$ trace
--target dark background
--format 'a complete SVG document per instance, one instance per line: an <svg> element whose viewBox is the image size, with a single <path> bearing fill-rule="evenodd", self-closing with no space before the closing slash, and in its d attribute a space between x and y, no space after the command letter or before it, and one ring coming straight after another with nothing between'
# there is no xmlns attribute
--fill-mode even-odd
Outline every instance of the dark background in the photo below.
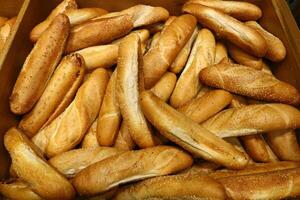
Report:
<svg viewBox="0 0 300 200"><path fill-rule="evenodd" d="M287 0L287 1L289 4L292 12L297 22L299 28L300 26L300 0Z"/></svg>

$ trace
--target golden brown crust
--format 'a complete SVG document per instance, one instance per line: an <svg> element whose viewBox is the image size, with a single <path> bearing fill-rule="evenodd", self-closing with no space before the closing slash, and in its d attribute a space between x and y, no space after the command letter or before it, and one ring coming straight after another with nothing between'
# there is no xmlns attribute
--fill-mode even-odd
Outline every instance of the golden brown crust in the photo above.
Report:
<svg viewBox="0 0 300 200"><path fill-rule="evenodd" d="M70 21L71 26L77 25L81 23L85 22L89 20L103 15L108 13L108 11L104 9L100 8L92 7L91 8L87 8L75 9L66 10L64 14L67 15Z"/></svg>
<svg viewBox="0 0 300 200"><path fill-rule="evenodd" d="M192 3L199 4L213 8L221 11L239 20L244 21L252 20L256 21L257 20L262 16L262 12L260 8L254 4L246 2L236 1L230 1L210 0L189 0L188 3Z"/></svg>
<svg viewBox="0 0 300 200"><path fill-rule="evenodd" d="M296 168L294 169L290 169L271 172L256 174L249 175L228 177L224 178L218 179L224 186L228 197L234 199L280 199L290 197L295 197L300 195L300 190L299 186L300 180L299 176L300 172L300 168Z"/></svg>
<svg viewBox="0 0 300 200"><path fill-rule="evenodd" d="M69 36L65 52L68 53L85 48L91 46L110 43L114 40L119 38L127 34L133 27L130 15L125 15L118 16L106 18L93 19L75 26L71 29L70 36Z"/></svg>
<svg viewBox="0 0 300 200"><path fill-rule="evenodd" d="M160 36L157 44L146 53L143 59L144 61L143 67L145 79L145 85L146 89L150 88L158 81L175 59L177 55L191 36L196 26L196 19L191 15L183 15L178 17L169 25L163 30Z"/></svg>
<svg viewBox="0 0 300 200"><path fill-rule="evenodd" d="M132 139L127 126L125 121L123 121L120 127L119 132L117 135L114 146L115 147L122 150L128 150L126 151L133 150L135 146L135 145L134 141Z"/></svg>
<svg viewBox="0 0 300 200"><path fill-rule="evenodd" d="M131 34L121 41L119 48L119 52L117 72L117 80L116 93L120 109L123 119L126 123L132 138L137 145L142 148L150 147L155 145L151 130L141 110L139 102L139 93L143 88L143 80L141 76L142 71L141 64L141 55L140 42L139 37L135 34ZM132 48L128 48L129 45Z"/></svg>
<svg viewBox="0 0 300 200"><path fill-rule="evenodd" d="M37 147L29 141L27 137L15 128L11 128L4 136L4 143L6 148L10 154L15 171L18 177L28 183L31 189L36 193L43 198L48 199L73 199L75 196L75 191L72 186L68 181L68 180L61 175L53 168L41 157L36 154L35 150Z"/></svg>
<svg viewBox="0 0 300 200"><path fill-rule="evenodd" d="M20 122L18 127L28 136L31 137L35 135L46 122L49 124L52 120L62 112L69 105L65 103L62 107L61 103L64 101L71 102L78 88L82 81L84 74L84 61L82 57L78 54L72 54L63 58L57 68L54 72L47 85L42 95L31 112L25 115ZM70 90L72 94L67 96L66 95ZM68 99L64 98L68 96ZM57 111L59 106L59 112ZM55 116L52 115L55 113ZM51 120L48 119L51 118Z"/></svg>
<svg viewBox="0 0 300 200"><path fill-rule="evenodd" d="M278 161L279 162L263 163L257 163L249 165L245 168L241 170L233 170L223 169L215 171L208 175L214 178L217 179L234 176L242 176L247 175L258 174L262 173L271 172L289 169L292 169L300 167L300 163L298 162Z"/></svg>
<svg viewBox="0 0 300 200"><path fill-rule="evenodd" d="M248 161L244 154L237 150L230 144L205 129L181 113L177 111L154 95L152 92L147 91L142 93L141 98L141 103L142 109L146 117L159 131L164 136L188 151L207 160L223 165L229 168L240 169L247 165Z"/></svg>
<svg viewBox="0 0 300 200"><path fill-rule="evenodd" d="M96 133L97 135L97 126L98 118L96 118L96 119L90 127L86 134L85 135L82 141L81 146L83 148L88 148L99 147L100 145L98 143Z"/></svg>
<svg viewBox="0 0 300 200"><path fill-rule="evenodd" d="M300 111L297 109L291 106L283 104L278 104L272 103L274 104L249 105L239 108L233 108L225 110L219 113L202 124L204 127L220 137L230 137L248 135L267 132L271 131L289 129L294 129L300 127Z"/></svg>
<svg viewBox="0 0 300 200"><path fill-rule="evenodd" d="M278 159L274 154L266 142L261 134L254 134L256 135L251 135L240 137L241 140L244 146L246 151L251 158L255 161L258 162L274 162L278 161Z"/></svg>
<svg viewBox="0 0 300 200"><path fill-rule="evenodd" d="M228 47L228 51L231 57L234 60L239 64L246 66L251 67L258 70L261 70L263 66L263 63L262 58L257 58L247 53L238 47L232 44L228 44L227 47Z"/></svg>
<svg viewBox="0 0 300 200"><path fill-rule="evenodd" d="M74 149L60 154L51 158L48 162L62 174L68 178L71 178L75 176L81 171L85 169L87 167L95 163L115 155L119 155L125 151L110 147L97 147L93 148L88 148Z"/></svg>
<svg viewBox="0 0 300 200"><path fill-rule="evenodd" d="M267 133L267 140L270 146L274 152L278 157L280 160L295 161L300 161L300 152L299 145L298 143L296 134L294 130L282 130L284 131L279 131Z"/></svg>
<svg viewBox="0 0 300 200"><path fill-rule="evenodd" d="M123 154L117 155L96 163L88 167L75 176L72 182L77 191L82 195L94 195L106 191L119 185L134 181L141 180L146 178L170 174L180 171L192 165L192 158L187 154L176 148L168 146L158 146L134 151L129 151ZM111 175L108 178L107 174Z"/></svg>
<svg viewBox="0 0 300 200"><path fill-rule="evenodd" d="M265 55L267 51L267 45L265 40L258 32L247 26L241 22L230 16L225 14L218 10L198 4L189 4L184 4L183 11L189 13L190 13L196 16L199 22L213 31L219 36L228 40L254 56L261 57Z"/></svg>
<svg viewBox="0 0 300 200"><path fill-rule="evenodd" d="M114 144L116 137L117 133L118 133L122 118L116 95L117 72L117 69L115 69L108 83L106 91L103 100L99 113L97 127L97 139L100 146L111 146Z"/></svg>
<svg viewBox="0 0 300 200"><path fill-rule="evenodd" d="M228 54L226 46L221 42L218 41L216 44L215 56L215 60L214 64L219 64L223 59L227 59L228 58Z"/></svg>
<svg viewBox="0 0 300 200"><path fill-rule="evenodd" d="M244 23L248 26L252 28L258 32L263 36L266 41L268 46L268 50L265 56L265 57L274 62L278 62L283 60L286 56L286 49L282 41L278 38L261 27L258 23L253 21L249 21L249 22Z"/></svg>
<svg viewBox="0 0 300 200"><path fill-rule="evenodd" d="M177 108L182 106L195 97L199 91L202 86L199 80L199 74L201 70L209 66L214 64L215 50L215 40L214 36L210 30L206 29L201 29L198 34L194 44L192 50L191 54L187 63L176 84L175 88L170 99L170 103L173 107Z"/></svg>
<svg viewBox="0 0 300 200"><path fill-rule="evenodd" d="M195 40L198 34L198 27L196 27L193 33L185 45L178 54L176 58L171 65L168 70L176 74L181 72L187 62L190 55L191 50Z"/></svg>
<svg viewBox="0 0 300 200"><path fill-rule="evenodd" d="M1 182L0 183L0 191L1 195L2 195L8 199L19 200L42 200L42 198L34 192L31 189L28 184L27 184L21 180L15 179L17 180L11 179L13 180L9 180Z"/></svg>
<svg viewBox="0 0 300 200"><path fill-rule="evenodd" d="M226 199L226 195L224 187L219 183L217 181L206 175L197 174L192 176L177 175L157 177L142 181L138 183L129 186L118 192L114 200L139 200L151 198L168 199L176 198L177 199Z"/></svg>
<svg viewBox="0 0 300 200"><path fill-rule="evenodd" d="M212 90L203 95L204 96L194 98L183 106L177 109L177 110L185 115L194 121L198 123L200 123L208 119L213 116L224 108L230 103L232 99L232 95L230 93L223 90Z"/></svg>
<svg viewBox="0 0 300 200"><path fill-rule="evenodd" d="M37 25L31 30L30 35L30 40L35 43L42 34L50 25L56 16L60 14L64 14L65 12L69 10L73 10L77 9L77 5L76 0L63 0L57 7L53 9L47 18L47 19Z"/></svg>
<svg viewBox="0 0 300 200"><path fill-rule="evenodd" d="M10 107L12 112L16 114L23 114L31 110L34 105L38 100L42 94L52 74L60 60L64 49L67 38L69 34L69 21L66 16L61 14L56 17L50 25L48 29L43 33L38 41L28 56L23 66L16 82L10 98Z"/></svg>
<svg viewBox="0 0 300 200"><path fill-rule="evenodd" d="M178 173L184 175L188 176L191 176L199 174L209 174L215 171L221 167L220 165L210 162L205 162L207 161L199 163L195 163L189 168L188 168L180 173ZM233 171L235 171L234 169Z"/></svg>
<svg viewBox="0 0 300 200"><path fill-rule="evenodd" d="M252 68L240 65L227 63L228 64L223 63L207 68L203 69L200 73L200 78L201 82L209 86L221 88L234 93L247 96L255 99L270 102L275 102L296 105L300 104L300 94L296 88L289 84L281 81L277 79L273 76L262 71L256 70Z"/></svg>
<svg viewBox="0 0 300 200"><path fill-rule="evenodd" d="M100 68L100 69L95 70L79 89L72 103L68 106L64 112L59 115L56 119L32 138L33 142L44 152L50 157L69 150L73 148L80 143L86 132L96 118L99 112L100 107L103 97L105 93L106 86L109 78L106 70Z"/></svg>
<svg viewBox="0 0 300 200"><path fill-rule="evenodd" d="M172 93L176 83L177 79L176 75L174 73L170 72L166 72L161 78L151 89L151 90L153 93L164 101L167 102Z"/></svg>

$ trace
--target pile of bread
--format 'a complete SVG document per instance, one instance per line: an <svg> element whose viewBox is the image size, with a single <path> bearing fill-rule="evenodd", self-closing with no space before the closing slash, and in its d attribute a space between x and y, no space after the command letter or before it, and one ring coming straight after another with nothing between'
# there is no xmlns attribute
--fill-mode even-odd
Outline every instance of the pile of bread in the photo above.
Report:
<svg viewBox="0 0 300 200"><path fill-rule="evenodd" d="M191 0L184 4L181 16L170 16L166 8L143 5L137 5L121 11L109 13L101 8L77 8L76 0L63 0L51 13L46 20L34 27L30 34L30 40L35 43L20 72L10 98L11 112L22 116L19 125L8 130L4 138L5 146L11 157L10 179L0 183L0 193L10 199L72 199L79 195L83 198L127 200L138 199L277 199L300 195L300 151L295 131L300 125L300 112L296 107L300 102L300 95L296 87L275 78L267 65L284 60L287 51L280 39L265 30L256 22L262 15L260 8L250 3L234 1L204 0Z"/></svg>

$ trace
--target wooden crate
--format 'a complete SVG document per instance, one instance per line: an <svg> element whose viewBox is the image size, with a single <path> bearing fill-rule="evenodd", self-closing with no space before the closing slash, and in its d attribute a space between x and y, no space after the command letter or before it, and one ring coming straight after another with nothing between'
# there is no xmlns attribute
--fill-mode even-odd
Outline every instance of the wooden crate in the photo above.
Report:
<svg viewBox="0 0 300 200"><path fill-rule="evenodd" d="M0 177L4 177L8 173L9 160L6 152L3 146L3 136L6 130L17 123L18 117L12 114L9 109L8 99L11 93L15 81L25 59L33 46L29 41L29 32L37 23L41 22L60 1L58 0L49 0L45 1L39 0L25 0L22 8L20 14L22 18L18 20L18 28L13 38L10 39L9 44L0 60L0 144ZM300 90L300 59L296 56L300 54L300 33L285 0L248 0L258 5L263 11L263 16L260 22L263 27L280 38L284 43L287 49L287 57L284 62L277 64L273 66L274 72L279 79L286 81L294 85ZM117 11L140 3L158 6L162 6L168 9L172 15L179 15L181 12L181 7L186 0L125 0L119 1L97 0L77 0L79 7L91 7L95 6L104 8L110 11ZM10 8L17 8L20 4L20 0L8 0L14 5ZM3 8L1 2L9 2L5 0L0 0L0 8Z"/></svg>

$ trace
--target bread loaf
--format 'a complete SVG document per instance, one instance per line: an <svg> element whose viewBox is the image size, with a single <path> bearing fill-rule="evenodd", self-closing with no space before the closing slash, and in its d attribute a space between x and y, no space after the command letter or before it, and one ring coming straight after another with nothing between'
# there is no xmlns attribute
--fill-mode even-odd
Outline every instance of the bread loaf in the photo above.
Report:
<svg viewBox="0 0 300 200"><path fill-rule="evenodd" d="M21 180L15 179L17 180L11 179L7 181L0 182L0 192L4 197L8 199L21 200L27 199L30 200L42 200L42 198L34 192L32 190L29 186L29 185L24 182Z"/></svg>
<svg viewBox="0 0 300 200"><path fill-rule="evenodd" d="M229 168L240 169L246 166L248 162L247 158L241 152L237 150L231 145L207 130L190 119L161 100L152 93L148 91L144 91L141 96L141 107L147 119L158 129L160 133L173 142L190 152L205 159L225 166Z"/></svg>
<svg viewBox="0 0 300 200"><path fill-rule="evenodd" d="M210 0L189 0L188 3L192 3L199 4L213 8L221 11L239 20L244 21L253 20L257 20L262 16L262 12L260 8L257 6L251 3L238 1L230 1Z"/></svg>
<svg viewBox="0 0 300 200"><path fill-rule="evenodd" d="M200 4L188 3L183 6L183 11L191 14L195 16L200 24L210 29L216 33L220 37L228 40L250 54L257 57L262 57L266 54L267 50L267 45L265 39L258 32L251 28L234 18L218 10L208 7L204 6Z"/></svg>
<svg viewBox="0 0 300 200"><path fill-rule="evenodd" d="M114 200L136 200L156 198L161 199L226 199L226 194L224 189L222 185L215 180L206 175L196 174L198 175L189 176L177 175L157 177L142 181L138 183L129 186L118 192Z"/></svg>
<svg viewBox="0 0 300 200"><path fill-rule="evenodd" d="M139 92L144 89L141 61L141 50L139 37L135 34L129 34L120 44L119 51L119 55L117 69L117 79L116 94L118 102L123 119L126 123L129 130L131 136L133 140L139 147L144 148L150 147L155 145L152 134L151 130L141 110L139 102ZM128 48L129 45L132 48Z"/></svg>
<svg viewBox="0 0 300 200"><path fill-rule="evenodd" d="M22 120L20 122L19 127L27 136L31 137L35 135L45 123L49 124L55 118L67 107L74 97L75 94L83 79L84 73L84 61L82 57L78 54L72 54L63 58L52 76L49 81L42 95L31 112L23 116Z"/></svg>
<svg viewBox="0 0 300 200"><path fill-rule="evenodd" d="M115 155L118 155L125 152L125 151L110 147L96 147L92 148L88 148L74 149L60 154L51 158L48 162L62 174L68 178L71 178L87 167L95 163Z"/></svg>
<svg viewBox="0 0 300 200"><path fill-rule="evenodd" d="M69 36L65 52L68 53L85 48L91 46L103 44L107 44L125 35L130 32L133 27L132 21L130 15L122 15L113 17L105 18L101 18L88 21L75 26L71 29L70 36Z"/></svg>
<svg viewBox="0 0 300 200"><path fill-rule="evenodd" d="M66 10L64 14L69 18L71 26L77 25L87 21L94 18L101 16L108 13L105 9L93 7L89 8L73 9L70 9Z"/></svg>
<svg viewBox="0 0 300 200"><path fill-rule="evenodd" d="M178 17L169 25L163 30L159 39L158 43L145 54L143 60L144 61L143 66L144 73L145 79L145 85L146 89L150 88L158 81L175 59L178 54L183 47L191 36L196 26L196 20L194 16L188 15L183 15Z"/></svg>
<svg viewBox="0 0 300 200"><path fill-rule="evenodd" d="M108 74L106 70L100 68L100 69L95 70L79 89L72 103L67 107L65 111L61 114L51 123L31 139L42 151L46 153L49 158L53 156L69 150L73 148L80 143L89 127L90 127L96 118L99 112L100 107L105 91L108 80Z"/></svg>
<svg viewBox="0 0 300 200"><path fill-rule="evenodd" d="M69 21L66 16L61 14L56 17L50 25L48 29L44 32L27 57L24 63L20 73L14 86L14 88L10 97L10 107L12 112L16 114L23 114L31 110L42 94L52 74L60 60L64 49L67 38L69 34Z"/></svg>
<svg viewBox="0 0 300 200"><path fill-rule="evenodd" d="M117 155L91 165L76 175L72 182L77 191L82 195L95 195L95 194L107 191L119 185L134 181L141 180L152 177L165 175L175 173L192 165L192 158L181 150L174 147L164 146L158 146L134 151L129 151L123 154ZM110 173L110 177L106 175Z"/></svg>
<svg viewBox="0 0 300 200"><path fill-rule="evenodd" d="M240 108L233 108L225 110L219 113L202 124L204 128L205 128L222 138L227 137L250 135L259 133L263 133L271 131L289 129L294 129L300 127L300 114L299 110L291 106L283 104L277 104L248 105Z"/></svg>
<svg viewBox="0 0 300 200"><path fill-rule="evenodd" d="M38 151L37 153L37 147L29 141L29 140L25 135L15 128L10 128L6 133L4 137L4 144L9 153L11 157L15 172L20 179L28 183L29 187L43 199L73 199L75 196L75 191L69 181L55 170L52 166L50 166L42 156L41 158Z"/></svg>
<svg viewBox="0 0 300 200"><path fill-rule="evenodd" d="M199 91L202 85L199 80L199 74L201 70L209 66L214 64L215 48L215 39L212 33L207 29L201 29L198 34L192 50L191 54L187 63L176 84L175 88L170 99L170 103L173 107L177 108L183 105L195 97Z"/></svg>
<svg viewBox="0 0 300 200"><path fill-rule="evenodd" d="M107 87L99 113L97 127L97 139L100 146L111 146L114 144L116 137L117 133L118 133L122 118L116 95L117 72L117 69L115 69L108 83Z"/></svg>
<svg viewBox="0 0 300 200"><path fill-rule="evenodd" d="M200 78L201 82L209 86L214 87L221 88L234 93L247 96L255 99L270 102L275 102L296 105L300 104L300 94L296 88L289 84L281 81L277 79L273 76L262 71L257 70L247 67L235 64L226 63L223 63L204 69L200 72Z"/></svg>

